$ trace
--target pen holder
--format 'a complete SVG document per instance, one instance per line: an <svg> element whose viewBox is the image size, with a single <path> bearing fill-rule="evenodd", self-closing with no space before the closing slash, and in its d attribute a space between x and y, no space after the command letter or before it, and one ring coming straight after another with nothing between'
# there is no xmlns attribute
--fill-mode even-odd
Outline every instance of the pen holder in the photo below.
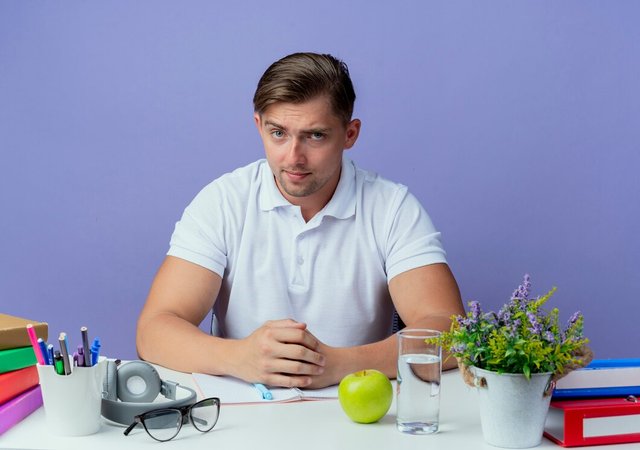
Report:
<svg viewBox="0 0 640 450"><path fill-rule="evenodd" d="M74 367L70 375L60 375L56 373L54 366L37 364L37 368L42 392L47 428L53 434L64 436L83 436L95 433L101 428L101 401L104 377L106 372L106 358L101 358L97 365L90 367Z"/></svg>

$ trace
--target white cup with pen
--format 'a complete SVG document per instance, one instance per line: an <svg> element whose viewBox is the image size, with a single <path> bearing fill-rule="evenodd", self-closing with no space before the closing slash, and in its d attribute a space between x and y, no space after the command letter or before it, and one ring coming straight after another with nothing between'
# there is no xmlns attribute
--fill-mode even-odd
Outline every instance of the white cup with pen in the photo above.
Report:
<svg viewBox="0 0 640 450"><path fill-rule="evenodd" d="M51 351L51 345L45 346L46 352L41 350L42 346L34 347L38 360L37 368L42 392L47 429L50 433L63 436L83 436L98 432L102 424L101 413L102 384L106 371L106 358L99 356L99 340L95 340L93 346L89 347L86 327L82 327L82 344L72 356L69 352L67 335L61 332L58 341L60 350ZM89 349L88 356L85 349Z"/></svg>

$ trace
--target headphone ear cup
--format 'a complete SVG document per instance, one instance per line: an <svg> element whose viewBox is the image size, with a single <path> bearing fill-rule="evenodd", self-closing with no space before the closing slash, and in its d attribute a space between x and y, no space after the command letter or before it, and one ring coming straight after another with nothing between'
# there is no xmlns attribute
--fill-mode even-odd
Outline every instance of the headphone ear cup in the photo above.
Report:
<svg viewBox="0 0 640 450"><path fill-rule="evenodd" d="M154 367L147 363L142 361L131 361L119 367L117 371L117 397L123 402L131 402L140 403L151 402L160 394L161 382L159 375Z"/></svg>
<svg viewBox="0 0 640 450"><path fill-rule="evenodd" d="M106 375L104 379L103 386L103 397L109 400L116 401L117 399L117 366L115 362L108 360L106 367Z"/></svg>

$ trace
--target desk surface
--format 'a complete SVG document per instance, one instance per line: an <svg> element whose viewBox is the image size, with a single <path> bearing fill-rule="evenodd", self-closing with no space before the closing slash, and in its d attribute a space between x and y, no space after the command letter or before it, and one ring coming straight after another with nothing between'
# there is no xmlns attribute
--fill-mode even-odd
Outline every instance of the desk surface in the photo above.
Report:
<svg viewBox="0 0 640 450"><path fill-rule="evenodd" d="M400 433L395 426L395 398L389 413L377 423L365 425L353 423L344 414L337 400L308 401L282 404L244 405L222 406L218 424L211 432L204 434L197 432L190 426L185 426L173 441L162 443L154 442L140 426L128 436L123 435L124 428L104 423L98 433L84 437L60 437L52 435L46 427L43 407L39 409L24 420L0 436L0 448L31 449L65 449L120 450L150 447L168 449L188 446L190 450L252 448L288 450L337 448L342 449L409 449L496 448L484 443L480 426L479 410L476 392L464 384L458 372L454 371L443 374L440 433L432 435L414 436ZM161 378L176 381L187 386L193 386L192 375L172 371L159 367ZM560 448L544 437L540 448ZM616 449L638 448L637 444L615 445ZM598 446L598 449L611 448L615 446Z"/></svg>

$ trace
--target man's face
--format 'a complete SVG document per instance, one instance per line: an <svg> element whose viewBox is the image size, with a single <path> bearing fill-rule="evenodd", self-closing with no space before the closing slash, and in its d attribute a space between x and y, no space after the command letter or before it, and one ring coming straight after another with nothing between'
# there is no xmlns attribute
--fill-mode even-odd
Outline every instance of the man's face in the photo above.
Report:
<svg viewBox="0 0 640 450"><path fill-rule="evenodd" d="M283 196L293 204L302 206L303 211L315 215L331 198L340 178L343 151L352 147L358 137L360 122L356 119L345 125L333 112L328 100L324 95L306 102L298 104L286 103L277 103L270 105L262 115L255 113L255 120L263 142L268 163L275 177L276 183Z"/></svg>

